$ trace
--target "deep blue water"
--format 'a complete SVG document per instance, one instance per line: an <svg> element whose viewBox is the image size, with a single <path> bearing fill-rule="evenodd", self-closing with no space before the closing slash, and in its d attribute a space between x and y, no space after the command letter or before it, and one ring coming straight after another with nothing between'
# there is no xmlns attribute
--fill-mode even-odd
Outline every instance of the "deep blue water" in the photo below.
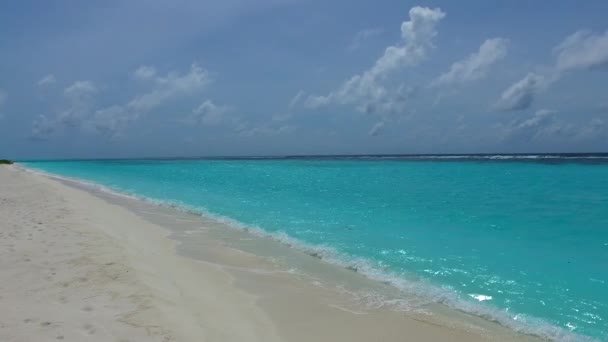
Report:
<svg viewBox="0 0 608 342"><path fill-rule="evenodd" d="M583 157L579 159L513 159L481 157L469 158L431 159L423 157L397 160L375 158L252 160L150 160L27 162L25 166L64 176L88 180L118 191L197 209L273 233L280 232L306 244L331 247L343 260L352 258L364 274L390 279L394 285L461 309L492 317L509 326L566 340L564 331L608 341L608 159ZM434 290L415 288L413 280L422 278L435 285Z"/></svg>

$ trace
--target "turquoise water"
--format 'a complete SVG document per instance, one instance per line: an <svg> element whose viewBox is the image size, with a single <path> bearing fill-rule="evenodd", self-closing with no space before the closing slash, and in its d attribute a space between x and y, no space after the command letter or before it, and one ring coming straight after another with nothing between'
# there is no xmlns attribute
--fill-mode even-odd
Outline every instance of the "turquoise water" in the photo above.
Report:
<svg viewBox="0 0 608 342"><path fill-rule="evenodd" d="M403 289L458 308L497 320L508 326L560 340L595 339L608 341L608 160L543 160L531 159L515 160L451 159L385 160L372 158L357 160L157 160L34 162L22 163L27 167L65 176L87 180L122 192L184 206L227 218L309 246L323 246L334 254L329 260L351 262L362 273L391 283ZM431 282L434 286L417 286L421 281Z"/></svg>

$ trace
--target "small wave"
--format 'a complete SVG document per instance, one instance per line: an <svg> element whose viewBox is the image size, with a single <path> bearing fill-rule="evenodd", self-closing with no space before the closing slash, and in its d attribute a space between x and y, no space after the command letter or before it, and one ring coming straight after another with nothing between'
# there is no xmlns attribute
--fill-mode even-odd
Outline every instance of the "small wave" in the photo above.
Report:
<svg viewBox="0 0 608 342"><path fill-rule="evenodd" d="M366 259L342 253L330 246L310 244L290 236L284 232L268 232L259 227L248 225L225 216L215 214L204 208L196 207L177 201L171 201L151 198L115 189L96 183L75 178L62 176L18 165L17 167L25 171L55 179L74 183L96 191L100 191L125 198L143 201L152 204L202 216L223 224L228 227L249 232L259 237L270 239L332 264L358 273L370 279L392 286L406 294L415 296L415 301L404 299L390 299L374 294L355 294L361 298L365 298L367 302L377 306L389 306L406 311L415 311L425 304L436 303L445 305L453 309L497 323L514 331L555 341L569 342L586 341L597 341L592 338L575 334L567 330L530 316L512 313L507 310L500 309L480 303L491 299L491 296L477 295L473 297L479 302L475 302L463 298L451 288L438 286L422 279L417 280L407 278L400 274L395 273L378 264Z"/></svg>
<svg viewBox="0 0 608 342"><path fill-rule="evenodd" d="M469 294L470 297L475 299L479 301L480 302L490 300L494 299L493 298L492 296L479 294Z"/></svg>
<svg viewBox="0 0 608 342"><path fill-rule="evenodd" d="M221 218L221 221L235 227L245 228L249 231L264 237L270 238L297 249L322 260L344 268L352 270L369 278L394 287L405 293L416 296L419 300L414 302L406 300L390 299L369 294L365 297L378 306L387 305L407 311L418 309L422 305L430 303L437 303L445 305L459 311L474 315L499 324L517 332L563 342L586 341L594 341L593 339L577 335L559 327L555 326L536 318L524 315L511 313L500 309L463 299L455 291L448 287L440 287L423 280L417 280L407 279L365 259L340 253L331 247L325 246L311 245L293 238L282 232L276 233L271 233L244 225L231 219ZM477 298L480 302L492 298L488 296L481 296Z"/></svg>

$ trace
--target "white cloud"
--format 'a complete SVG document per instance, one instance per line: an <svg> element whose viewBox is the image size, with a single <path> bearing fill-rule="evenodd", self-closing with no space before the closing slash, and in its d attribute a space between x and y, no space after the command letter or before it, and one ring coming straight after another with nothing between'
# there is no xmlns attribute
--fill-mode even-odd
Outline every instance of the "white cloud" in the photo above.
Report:
<svg viewBox="0 0 608 342"><path fill-rule="evenodd" d="M299 91L290 101L289 103L286 111L275 115L272 117L273 121L286 121L292 118L297 105L301 102L305 95L304 91Z"/></svg>
<svg viewBox="0 0 608 342"><path fill-rule="evenodd" d="M93 105L93 97L98 91L96 86L90 81L78 81L64 89L64 95L68 101L67 108L59 113L55 118L55 122L68 126L78 126L82 120L89 116Z"/></svg>
<svg viewBox="0 0 608 342"><path fill-rule="evenodd" d="M505 129L503 133L505 139L514 139L520 141L532 140L544 134L546 135L545 129L550 128L552 124L554 126L550 129L556 130L557 126L555 126L554 115L556 112L552 110L542 109L537 111L530 117L523 120L518 120L513 122L508 126Z"/></svg>
<svg viewBox="0 0 608 342"><path fill-rule="evenodd" d="M591 69L604 67L608 67L608 30L602 34L598 34L588 31L579 31L569 36L560 44L554 50L556 57L556 67L558 71L566 71L586 69Z"/></svg>
<svg viewBox="0 0 608 342"><path fill-rule="evenodd" d="M137 80L149 83L151 87L150 91L136 96L125 104L118 104L95 110L94 105L95 96L98 92L98 88L90 81L78 81L65 88L63 93L66 100L66 107L52 117L41 116L34 121L32 132L33 137L47 137L53 132L64 127L74 127L79 126L112 137L119 135L124 128L144 115L164 104L180 97L194 94L202 90L211 82L208 72L196 64L192 65L187 73L172 71L163 76L159 75L153 67L145 66L139 67L133 74ZM207 122L212 121L211 115L217 115L224 107L208 107L209 111L203 119Z"/></svg>
<svg viewBox="0 0 608 342"><path fill-rule="evenodd" d="M526 143L530 141L561 142L569 141L573 142L578 141L590 141L600 139L604 139L608 137L608 126L605 121L599 118L595 118L578 124L561 120L556 116L557 112L552 110L542 109L535 112L532 116L511 122L510 124L503 126L503 139L515 142Z"/></svg>
<svg viewBox="0 0 608 342"><path fill-rule="evenodd" d="M387 47L384 53L371 68L358 75L354 75L337 89L324 96L309 96L305 102L306 106L310 108L316 108L331 104L355 104L359 110L368 111L399 111L403 109L402 94L387 88L382 84L387 78L404 68L414 66L426 59L429 52L434 46L433 39L437 35L436 26L446 15L439 8L433 9L422 7L412 7L409 12L409 20L402 23L401 28L402 43Z"/></svg>
<svg viewBox="0 0 608 342"><path fill-rule="evenodd" d="M180 74L176 72L170 72L165 76L154 76L156 72L150 72L150 67L145 67L147 71L143 72L141 66L138 70L140 75L146 75L148 81L153 82L154 86L153 90L147 93L137 96L127 104L128 108L138 113L151 111L164 103L177 97L194 93L203 89L212 81L208 72L196 64L192 64L189 72L185 74Z"/></svg>
<svg viewBox="0 0 608 342"><path fill-rule="evenodd" d="M385 30L381 28L372 28L370 29L365 29L360 31L355 34L349 47L349 50L356 50L360 48L365 41L375 36L382 34Z"/></svg>
<svg viewBox="0 0 608 342"><path fill-rule="evenodd" d="M32 128L31 137L35 139L46 139L54 132L66 127L77 127L90 116L93 104L93 98L97 91L96 86L90 81L77 81L64 89L65 107L55 115L50 117L45 115L41 115L34 120Z"/></svg>
<svg viewBox="0 0 608 342"><path fill-rule="evenodd" d="M544 109L536 111L532 117L522 122L518 125L518 128L523 129L533 127L537 127L541 125L551 119L553 115L557 112L553 110Z"/></svg>
<svg viewBox="0 0 608 342"><path fill-rule="evenodd" d="M289 104L288 108L290 111L294 109L297 104L301 101L304 96L305 95L303 91L299 91L292 99Z"/></svg>
<svg viewBox="0 0 608 342"><path fill-rule="evenodd" d="M371 136L375 136L379 135L384 129L385 127L385 123L384 121L380 121L376 123L372 126L372 127L368 133Z"/></svg>
<svg viewBox="0 0 608 342"><path fill-rule="evenodd" d="M90 96L96 93L97 89L94 84L90 81L76 81L71 85L64 89L64 95L70 99L79 100L86 97Z"/></svg>
<svg viewBox="0 0 608 342"><path fill-rule="evenodd" d="M96 111L90 119L88 125L96 131L107 136L114 137L119 136L126 127L148 113L167 103L175 100L181 97L196 94L203 90L212 82L208 72L196 64L192 64L189 71L185 73L180 73L172 70L163 76L159 75L154 67L148 66L140 66L133 74L137 80L148 83L153 87L149 92L138 95L123 105L113 105ZM227 111L228 107L218 106L209 101L194 111L192 119L198 119L200 123L208 124L219 117L221 111Z"/></svg>
<svg viewBox="0 0 608 342"><path fill-rule="evenodd" d="M540 109L535 112L534 116L540 118L546 117L557 113L557 111L549 109Z"/></svg>
<svg viewBox="0 0 608 342"><path fill-rule="evenodd" d="M56 79L54 75L52 74L48 74L37 82L37 85L42 87L43 86L48 86L52 85L56 83Z"/></svg>
<svg viewBox="0 0 608 342"><path fill-rule="evenodd" d="M545 78L534 73L530 73L522 79L512 85L502 93L501 97L495 105L496 109L504 111L523 110L530 107L536 94L545 86Z"/></svg>
<svg viewBox="0 0 608 342"><path fill-rule="evenodd" d="M486 39L479 48L479 50L463 60L456 62L451 66L449 71L441 75L430 84L433 86L448 85L473 81L481 79L485 77L490 67L507 55L508 40L503 38Z"/></svg>
<svg viewBox="0 0 608 342"><path fill-rule="evenodd" d="M436 29L437 24L445 17L445 13L438 8L432 9L424 7L413 7L409 12L410 20L402 23L401 28L401 34L406 45L388 47L384 55L377 63L375 67L376 73L381 74L384 72L388 72L403 65L415 65L425 59L429 50L434 47L433 40L437 34Z"/></svg>
<svg viewBox="0 0 608 342"><path fill-rule="evenodd" d="M156 75L156 70L154 67L148 66L140 66L134 73L134 77L139 80L146 81L153 79Z"/></svg>
<svg viewBox="0 0 608 342"><path fill-rule="evenodd" d="M554 52L556 56L555 62L544 76L540 76L530 72L525 78L517 82L508 88L502 95L495 107L500 110L520 110L529 108L538 92L547 88L562 77L564 73L579 70L590 70L608 67L608 30L602 34L598 34L588 31L579 31L565 38L559 45L554 48Z"/></svg>
<svg viewBox="0 0 608 342"><path fill-rule="evenodd" d="M193 110L191 118L192 122L208 126L218 125L225 121L225 114L232 110L226 106L219 106L215 104L210 100L205 100L200 106Z"/></svg>

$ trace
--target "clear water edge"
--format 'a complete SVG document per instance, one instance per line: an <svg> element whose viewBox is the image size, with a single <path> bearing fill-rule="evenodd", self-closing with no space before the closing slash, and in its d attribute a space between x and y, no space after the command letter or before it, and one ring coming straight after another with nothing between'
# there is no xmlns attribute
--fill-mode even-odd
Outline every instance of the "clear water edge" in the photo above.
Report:
<svg viewBox="0 0 608 342"><path fill-rule="evenodd" d="M563 341L604 339L605 335L600 328L599 333L585 334L592 337L587 338L574 332L566 326L555 324L520 313L509 307L506 308L487 303L492 301L492 293L485 291L465 292L430 277L424 268L421 272L411 272L402 270L396 271L394 265L388 264L382 260L363 257L354 253L344 252L342 247L316 241L311 242L301 238L292 236L280 229L272 231L233 219L221 214L214 213L207 208L190 204L175 199L169 200L164 196L149 196L140 193L135 189L128 189L99 181L90 177L84 177L54 170L37 163L25 163L26 167L32 168L58 174L70 178L74 177L82 180L91 181L95 184L103 186L107 190L132 196L159 204L173 207L212 217L217 220L242 229L246 229L261 236L265 236L300 249L324 260L356 271L370 278L393 285L407 293L413 293L430 301L445 304L449 306L499 323L517 331ZM407 256L409 251L403 249L381 249L378 255L385 255L396 252ZM68 168L76 165L68 163ZM601 283L602 279L595 279ZM431 269L430 272L438 272ZM419 257L414 254L413 258Z"/></svg>

